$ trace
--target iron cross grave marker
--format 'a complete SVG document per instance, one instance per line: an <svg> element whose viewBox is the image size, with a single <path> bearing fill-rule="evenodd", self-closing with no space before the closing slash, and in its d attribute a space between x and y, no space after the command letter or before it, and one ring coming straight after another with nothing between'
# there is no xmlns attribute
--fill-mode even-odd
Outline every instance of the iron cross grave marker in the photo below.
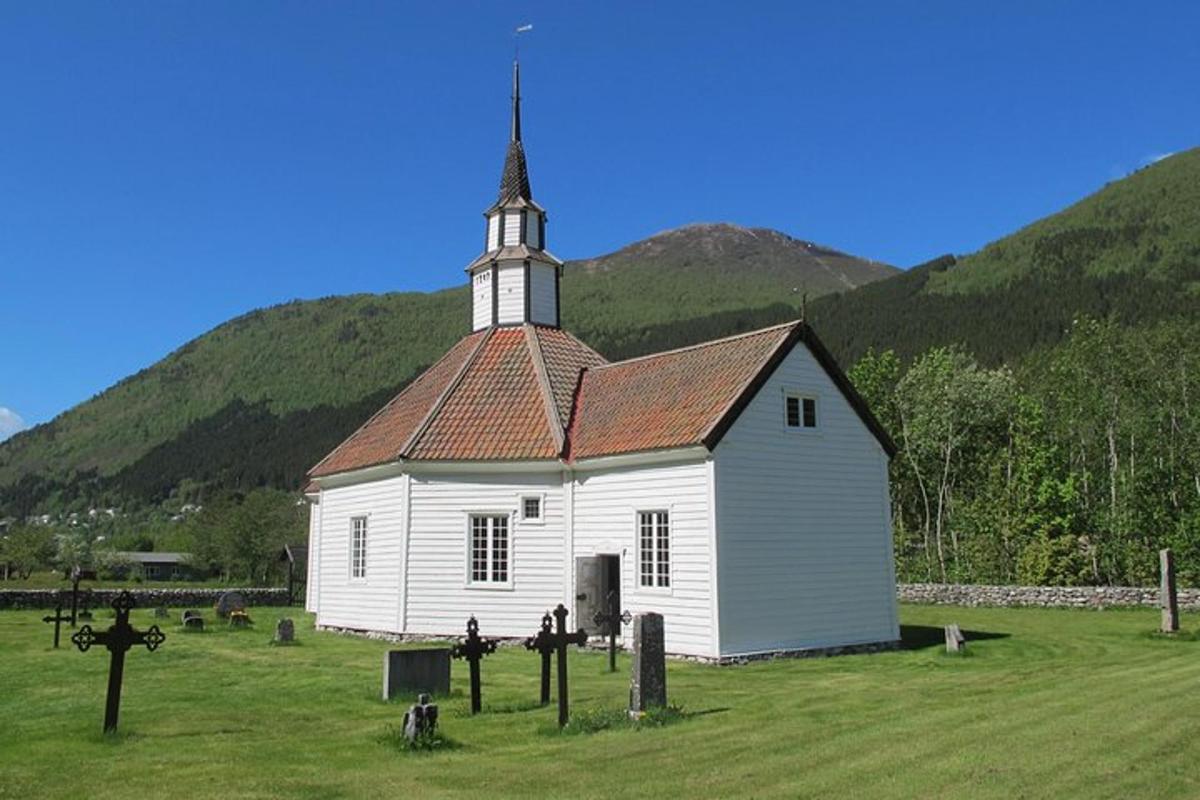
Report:
<svg viewBox="0 0 1200 800"><path fill-rule="evenodd" d="M61 595L56 603L55 614L43 617L43 623L54 623L54 630L53 647L58 650L60 643L60 631L62 623L71 621L71 616L63 614L63 605Z"/></svg>
<svg viewBox="0 0 1200 800"><path fill-rule="evenodd" d="M483 656L495 652L496 644L494 640L481 639L478 635L478 623L475 617L471 616L467 623L467 635L466 639L453 647L451 651L452 657L456 659L464 659L468 661L470 672L471 713L475 714L481 711L480 661Z"/></svg>
<svg viewBox="0 0 1200 800"><path fill-rule="evenodd" d="M85 652L93 645L104 645L111 654L104 727L106 733L115 731L117 727L125 654L133 645L145 645L149 651L154 651L166 638L156 624L143 632L135 630L129 623L129 614L134 605L133 596L124 590L111 602L116 614L116 622L104 632L94 631L90 625L84 625L70 638L81 652Z"/></svg>
<svg viewBox="0 0 1200 800"><path fill-rule="evenodd" d="M582 629L572 633L566 632L566 619L569 613L563 604L559 604L553 612L556 622L556 630L551 638L557 654L558 723L560 728L566 725L569 718L568 697L567 646L573 644L579 646L585 645L587 638L587 633Z"/></svg>
<svg viewBox="0 0 1200 800"><path fill-rule="evenodd" d="M544 705L548 704L550 699L550 684L551 658L556 648L554 641L553 619L548 611L542 618L541 627L537 635L526 639L524 645L526 649L540 653L541 661L540 703Z"/></svg>
<svg viewBox="0 0 1200 800"><path fill-rule="evenodd" d="M609 655L609 672L616 672L616 662L617 636L621 624L627 625L632 621L632 617L629 611L621 612L619 608L619 595L614 589L607 594L607 611L597 611L592 618L596 626L602 626L607 630Z"/></svg>

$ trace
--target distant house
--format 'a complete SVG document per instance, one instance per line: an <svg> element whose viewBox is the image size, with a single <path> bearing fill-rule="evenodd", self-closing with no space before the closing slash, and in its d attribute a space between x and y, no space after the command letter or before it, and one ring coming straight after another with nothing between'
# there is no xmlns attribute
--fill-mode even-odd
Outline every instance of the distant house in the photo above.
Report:
<svg viewBox="0 0 1200 800"><path fill-rule="evenodd" d="M192 580L201 577L191 565L191 554L166 552L132 552L123 551L113 554L121 560L141 565L143 577L147 580Z"/></svg>

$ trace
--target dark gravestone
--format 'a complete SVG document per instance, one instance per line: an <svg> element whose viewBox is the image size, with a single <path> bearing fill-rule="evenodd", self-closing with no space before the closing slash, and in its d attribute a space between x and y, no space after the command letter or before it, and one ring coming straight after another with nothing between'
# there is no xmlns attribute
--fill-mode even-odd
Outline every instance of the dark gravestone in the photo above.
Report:
<svg viewBox="0 0 1200 800"><path fill-rule="evenodd" d="M76 565L71 572L72 589L71 612L71 624L74 628L77 623L77 618L92 619L91 615L85 604L82 614L78 611L82 597L79 588L79 583L84 580L96 580L96 572L92 570L86 570ZM91 601L91 591L90 588L87 592L87 603Z"/></svg>
<svg viewBox="0 0 1200 800"><path fill-rule="evenodd" d="M169 617L169 612L166 606L157 606L154 611L154 617L160 619L164 619Z"/></svg>
<svg viewBox="0 0 1200 800"><path fill-rule="evenodd" d="M60 644L60 632L62 623L71 621L72 617L63 613L63 608L62 597L57 600L54 616L43 616L43 623L54 623L54 632L53 645L54 649L58 649Z"/></svg>
<svg viewBox="0 0 1200 800"><path fill-rule="evenodd" d="M106 631L94 632L90 625L84 625L72 636L72 640L81 652L85 652L94 644L104 645L111 654L104 727L105 732L115 731L117 727L125 654L133 645L144 644L152 653L166 638L156 624L144 632L133 629L129 622L130 611L134 606L133 598L128 591L122 591L112 603L116 616L116 623Z"/></svg>
<svg viewBox="0 0 1200 800"><path fill-rule="evenodd" d="M295 639L294 621L288 618L278 620L275 636L275 641L282 643L292 643Z"/></svg>
<svg viewBox="0 0 1200 800"><path fill-rule="evenodd" d="M946 652L956 654L965 652L966 644L965 638L958 624L951 624L944 627Z"/></svg>
<svg viewBox="0 0 1200 800"><path fill-rule="evenodd" d="M228 591L221 594L214 608L216 614L221 618L227 618L232 612L237 611L245 612L247 604L244 598L239 592L233 591Z"/></svg>
<svg viewBox="0 0 1200 800"><path fill-rule="evenodd" d="M193 610L185 610L182 615L181 620L184 627L189 629L204 630L204 621L200 612Z"/></svg>
<svg viewBox="0 0 1200 800"><path fill-rule="evenodd" d="M582 647L587 641L587 633L581 629L573 633L568 633L566 629L566 619L569 613L563 604L559 604L553 612L556 623L556 630L551 639L557 652L558 723L560 728L566 725L569 719L569 707L567 657L567 646L573 644Z"/></svg>
<svg viewBox="0 0 1200 800"><path fill-rule="evenodd" d="M632 618L628 611L621 612L619 608L619 596L615 590L609 592L606 599L607 605L607 611L597 611L593 617L594 623L604 631L608 637L609 661L609 672L616 672L616 661L617 639L622 624L628 625Z"/></svg>
<svg viewBox="0 0 1200 800"><path fill-rule="evenodd" d="M664 620L661 614L650 612L636 615L633 621L633 653L631 677L629 710L631 715L639 715L652 707L665 707L667 703L664 627Z"/></svg>
<svg viewBox="0 0 1200 800"><path fill-rule="evenodd" d="M550 614L546 613L543 617L541 627L537 635L526 639L524 645L527 650L540 652L541 658L540 693L540 703L544 705L549 703L550 697L550 687L551 659L556 647L554 640L553 620Z"/></svg>
<svg viewBox="0 0 1200 800"><path fill-rule="evenodd" d="M93 590L89 588L82 592L78 592L78 609L77 616L79 620L88 621L93 621L93 616L91 610L95 603ZM73 610L73 616L77 613ZM72 625L76 625L74 619Z"/></svg>
<svg viewBox="0 0 1200 800"><path fill-rule="evenodd" d="M389 700L401 694L417 694L448 695L450 690L450 648L424 648L423 649L393 650L384 653L383 676L383 700Z"/></svg>
<svg viewBox="0 0 1200 800"><path fill-rule="evenodd" d="M438 715L438 705L430 703L430 694L419 694L417 703L409 708L405 713L403 720L403 733L406 739L411 743L420 737L433 735L436 731Z"/></svg>
<svg viewBox="0 0 1200 800"><path fill-rule="evenodd" d="M248 614L245 610L232 610L228 616L228 624L233 627L237 627L242 628L247 627L251 624L251 620Z"/></svg>
<svg viewBox="0 0 1200 800"><path fill-rule="evenodd" d="M1162 549L1160 553L1160 587L1161 631L1165 633L1173 633L1179 631L1179 616L1173 553L1170 549Z"/></svg>
<svg viewBox="0 0 1200 800"><path fill-rule="evenodd" d="M483 656L495 652L496 641L483 639L478 636L478 623L475 617L471 616L466 624L467 634L466 639L453 647L451 651L452 658L468 660L469 666L471 709L472 714L480 713L481 707L480 662Z"/></svg>

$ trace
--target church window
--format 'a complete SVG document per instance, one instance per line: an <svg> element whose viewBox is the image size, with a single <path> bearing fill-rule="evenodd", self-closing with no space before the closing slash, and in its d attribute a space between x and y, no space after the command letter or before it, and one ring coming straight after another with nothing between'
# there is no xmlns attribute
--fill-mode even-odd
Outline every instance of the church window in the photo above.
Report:
<svg viewBox="0 0 1200 800"><path fill-rule="evenodd" d="M505 515L470 515L470 584L508 584L510 571L509 517Z"/></svg>
<svg viewBox="0 0 1200 800"><path fill-rule="evenodd" d="M532 523L541 523L543 520L543 495L525 495L521 497L521 518L523 522Z"/></svg>
<svg viewBox="0 0 1200 800"><path fill-rule="evenodd" d="M790 429L815 429L817 425L817 403L814 397L788 393L785 397L785 408L786 426Z"/></svg>
<svg viewBox="0 0 1200 800"><path fill-rule="evenodd" d="M652 588L670 588L669 512L663 511L640 511L638 516L639 534L639 582L641 587Z"/></svg>
<svg viewBox="0 0 1200 800"><path fill-rule="evenodd" d="M351 577L355 579L366 578L367 516L351 518L351 540L350 569Z"/></svg>

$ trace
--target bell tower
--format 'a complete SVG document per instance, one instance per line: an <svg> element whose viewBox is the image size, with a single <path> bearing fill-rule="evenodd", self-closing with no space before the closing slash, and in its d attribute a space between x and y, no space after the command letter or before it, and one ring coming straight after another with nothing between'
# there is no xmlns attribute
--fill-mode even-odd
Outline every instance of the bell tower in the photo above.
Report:
<svg viewBox="0 0 1200 800"><path fill-rule="evenodd" d="M490 326L532 324L559 327L559 283L563 263L545 249L546 212L533 200L521 135L519 63L514 61L510 136L497 201L486 210L485 251L466 268L472 289L472 330L477 331Z"/></svg>

